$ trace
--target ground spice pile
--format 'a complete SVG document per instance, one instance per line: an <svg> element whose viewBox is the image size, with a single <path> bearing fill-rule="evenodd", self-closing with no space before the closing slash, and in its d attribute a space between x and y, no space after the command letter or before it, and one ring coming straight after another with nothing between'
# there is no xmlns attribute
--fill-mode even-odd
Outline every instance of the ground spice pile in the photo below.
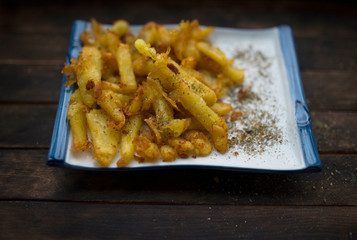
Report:
<svg viewBox="0 0 357 240"><path fill-rule="evenodd" d="M260 154L275 145L283 142L282 132L277 123L277 118L271 110L275 108L275 104L276 100L269 90L262 87L255 88L262 91L252 90L254 84L258 84L263 82L263 86L272 82L272 78L270 69L271 65L271 60L260 51L256 50L250 46L246 49L238 52L234 57L244 64L244 69L251 69L249 76L253 80L248 82L249 85L234 89L228 92L227 96L235 110L232 114L228 122L229 132L229 142L234 155L238 155L234 146L237 146L249 155ZM266 104L270 104L270 108L266 108Z"/></svg>

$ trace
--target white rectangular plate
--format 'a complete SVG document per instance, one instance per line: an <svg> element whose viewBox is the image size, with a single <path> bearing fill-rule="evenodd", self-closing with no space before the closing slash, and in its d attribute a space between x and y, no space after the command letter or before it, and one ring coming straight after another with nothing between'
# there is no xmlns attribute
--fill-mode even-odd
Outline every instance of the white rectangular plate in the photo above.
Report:
<svg viewBox="0 0 357 240"><path fill-rule="evenodd" d="M227 153L223 154L214 151L207 157L180 159L169 163L160 161L153 163L140 163L133 161L126 168L117 168L116 163L120 156L119 152L108 168L100 168L90 151L76 152L71 151L72 138L70 129L66 115L69 97L73 89L62 87L57 115L47 162L49 165L92 170L125 170L184 167L209 168L248 171L284 172L317 171L322 169L311 127L310 117L303 92L291 29L287 26L279 26L274 28L258 30L244 30L223 28L217 27L209 38L213 45L219 47L228 57L235 60L234 67L245 68L245 81L243 85L230 90L223 101L232 104L236 111L240 111L244 114L236 121L228 122L229 130L230 147ZM71 42L67 63L73 57L77 58L82 45L79 39L80 33L88 29L89 23L82 21L74 21ZM239 102L237 96L240 89L250 89L248 96ZM136 35L142 26L132 26L131 31ZM164 25L169 29L178 25Z"/></svg>

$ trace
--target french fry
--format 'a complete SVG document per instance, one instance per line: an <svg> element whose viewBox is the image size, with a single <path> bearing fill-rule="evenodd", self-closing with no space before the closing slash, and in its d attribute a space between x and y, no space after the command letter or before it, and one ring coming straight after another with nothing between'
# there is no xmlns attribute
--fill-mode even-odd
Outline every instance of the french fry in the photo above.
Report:
<svg viewBox="0 0 357 240"><path fill-rule="evenodd" d="M150 60L145 56L141 56L134 60L133 65L133 69L136 76L147 76L151 70L153 66L153 62Z"/></svg>
<svg viewBox="0 0 357 240"><path fill-rule="evenodd" d="M116 129L107 125L107 122L110 121L110 117L102 110L97 109L93 109L87 113L86 112L86 117L90 133L92 137L92 141L94 148L94 155L98 162L101 166L105 167L109 166L117 152L119 141L120 132Z"/></svg>
<svg viewBox="0 0 357 240"><path fill-rule="evenodd" d="M229 66L228 66L223 69L223 74L233 81L235 83L242 83L244 80L244 71L243 69L239 69L233 68Z"/></svg>
<svg viewBox="0 0 357 240"><path fill-rule="evenodd" d="M129 25L127 21L123 20L119 20L115 21L112 25L112 26L110 30L114 33L119 36L122 36L126 34L127 33L129 29Z"/></svg>
<svg viewBox="0 0 357 240"><path fill-rule="evenodd" d="M126 107L125 112L127 116L132 116L138 114L143 107L143 97L144 93L141 85L137 90L134 97L130 103L130 105Z"/></svg>
<svg viewBox="0 0 357 240"><path fill-rule="evenodd" d="M120 44L119 47L116 52L116 57L118 64L120 75L121 83L123 86L124 91L128 93L132 92L136 92L135 91L137 87L137 84L134 73L132 65L132 62L130 53L129 46L125 44Z"/></svg>
<svg viewBox="0 0 357 240"><path fill-rule="evenodd" d="M150 118L144 120L147 124L153 133L154 133L156 142L157 144L162 145L163 143L163 139L159 129L159 126L155 118L154 117L150 117Z"/></svg>
<svg viewBox="0 0 357 240"><path fill-rule="evenodd" d="M102 81L101 83L101 87L103 91L106 90L110 90L114 92L116 96L120 99L121 102L124 106L129 105L130 102L134 97L130 95L124 94L122 94L121 88L119 84L113 83L106 81Z"/></svg>
<svg viewBox="0 0 357 240"><path fill-rule="evenodd" d="M214 144L216 150L222 153L226 152L228 148L227 126L224 120L217 115L212 109L210 109L200 96L191 91L187 84L181 81L180 86L178 90L179 100L185 109L187 109L203 126L207 131L211 133Z"/></svg>
<svg viewBox="0 0 357 240"><path fill-rule="evenodd" d="M162 130L166 133L167 137L178 137L189 127L191 120L191 118L186 118L188 119L172 119L169 123L162 127Z"/></svg>
<svg viewBox="0 0 357 240"><path fill-rule="evenodd" d="M214 47L210 44L206 42L198 42L196 45L197 49L213 60L218 63L222 66L224 66L228 65L228 61L224 53L218 48Z"/></svg>
<svg viewBox="0 0 357 240"><path fill-rule="evenodd" d="M124 126L125 122L125 118L124 114L122 110L123 106L123 104L120 99L121 99L121 95L117 94L110 90L103 90L101 94L98 98L97 101L98 105L102 107L103 111L104 109L108 115L114 120L115 128L120 129Z"/></svg>
<svg viewBox="0 0 357 240"><path fill-rule="evenodd" d="M96 99L96 93L100 91L101 87L101 72L102 64L100 51L95 47L88 46L84 46L80 54L80 57L78 62L77 73L76 72L77 78L77 84L78 84L83 102L89 107L94 107Z"/></svg>
<svg viewBox="0 0 357 240"><path fill-rule="evenodd" d="M156 118L158 122L158 123L161 127L167 125L172 119L173 121L173 110L171 106L166 102L165 98L161 97L159 97L154 101L153 106L154 110L156 114Z"/></svg>
<svg viewBox="0 0 357 240"><path fill-rule="evenodd" d="M215 104L211 106L211 109L220 116L223 116L231 112L232 110L233 109L231 105L227 103L219 102L220 103L215 103Z"/></svg>
<svg viewBox="0 0 357 240"><path fill-rule="evenodd" d="M89 144L87 133L87 123L85 115L86 111L88 111L88 108L81 102L74 101L69 105L67 115L68 119L69 119L73 137L73 143L71 149L75 151L87 149Z"/></svg>
<svg viewBox="0 0 357 240"><path fill-rule="evenodd" d="M117 162L117 166L119 167L123 167L129 164L133 157L135 152L135 147L133 143L133 141L138 135L142 122L142 116L140 115L135 115L131 117L130 117L128 121L126 123L121 132L120 149L121 159Z"/></svg>

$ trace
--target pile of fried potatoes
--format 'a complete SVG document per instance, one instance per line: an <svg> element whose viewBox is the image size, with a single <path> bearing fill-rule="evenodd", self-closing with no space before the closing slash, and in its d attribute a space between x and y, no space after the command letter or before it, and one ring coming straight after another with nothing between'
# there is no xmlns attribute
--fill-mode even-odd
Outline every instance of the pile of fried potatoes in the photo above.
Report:
<svg viewBox="0 0 357 240"><path fill-rule="evenodd" d="M234 61L227 58L223 52L204 39L215 29L211 27L200 28L198 21L182 21L176 29L169 30L154 22L147 23L136 37L130 33L129 24L123 20L118 20L109 28L105 28L92 19L92 31L81 33L81 40L84 45L80 53L79 59L71 59L71 64L66 64L62 71L67 76L67 87L75 83L78 87L71 96L67 115L70 123L73 139L72 150L79 151L89 149L93 151L95 158L101 166L109 166L119 149L121 157L117 162L117 167L124 167L134 159L140 162L173 161L178 157L183 158L209 155L214 147L219 153L225 153L228 148L227 126L225 117L232 111L231 105L218 101L231 86L244 82L244 70L231 67Z"/></svg>

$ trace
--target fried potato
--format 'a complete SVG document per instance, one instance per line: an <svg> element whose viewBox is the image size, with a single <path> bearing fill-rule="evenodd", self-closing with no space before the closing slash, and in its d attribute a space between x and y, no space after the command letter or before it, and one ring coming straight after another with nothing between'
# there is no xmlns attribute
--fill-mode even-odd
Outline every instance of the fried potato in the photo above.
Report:
<svg viewBox="0 0 357 240"><path fill-rule="evenodd" d="M212 146L210 142L206 136L201 132L193 130L192 130L190 131L189 131L184 134L184 138L188 140L193 144L194 148L194 154L197 156L205 156L209 155L212 151Z"/></svg>
<svg viewBox="0 0 357 240"><path fill-rule="evenodd" d="M211 109L220 116L223 116L231 112L232 110L233 109L231 105L227 103L219 102L220 103L215 103L215 104L211 106Z"/></svg>
<svg viewBox="0 0 357 240"><path fill-rule="evenodd" d="M137 84L134 73L132 65L132 62L130 53L129 46L125 44L120 44L120 45L116 52L116 57L118 64L120 75L120 79L123 86L124 91L128 93L133 92L137 89Z"/></svg>
<svg viewBox="0 0 357 240"><path fill-rule="evenodd" d="M110 90L103 90L100 96L98 97L97 102L99 106L101 106L104 111L112 118L114 122L113 126L119 130L120 129L124 126L125 122L125 118L124 114L122 110L123 106L123 104L121 101L121 95L117 94Z"/></svg>
<svg viewBox="0 0 357 240"><path fill-rule="evenodd" d="M168 144L172 147L177 151L179 155L183 155L187 156L191 154L191 153L194 149L194 145L189 141L182 138L171 138L168 140Z"/></svg>
<svg viewBox="0 0 357 240"><path fill-rule="evenodd" d="M176 160L177 156L177 151L172 147L168 145L163 145L162 147L161 145L160 152L164 162L171 162L175 160Z"/></svg>
<svg viewBox="0 0 357 240"><path fill-rule="evenodd" d="M119 36L122 36L126 34L129 30L129 25L127 21L123 20L119 20L115 21L112 25L112 26L110 30L114 33Z"/></svg>
<svg viewBox="0 0 357 240"><path fill-rule="evenodd" d="M90 112L86 113L86 117L88 124L89 130L92 137L92 141L94 148L94 155L100 165L104 167L109 166L117 152L118 148L120 133L118 129L108 126L107 122L111 120L109 116L102 110L96 109L92 109Z"/></svg>
<svg viewBox="0 0 357 240"><path fill-rule="evenodd" d="M89 107L94 107L96 99L96 93L100 91L101 87L101 72L102 64L100 51L96 47L88 46L84 46L80 54L80 57L78 63L76 75L77 75L77 84L78 84L83 102Z"/></svg>
<svg viewBox="0 0 357 240"><path fill-rule="evenodd" d="M191 120L192 119L188 118L186 119L173 119L167 124L162 127L162 129L167 136L168 137L178 137L189 127Z"/></svg>
<svg viewBox="0 0 357 240"><path fill-rule="evenodd" d="M227 126L224 120L217 115L213 110L209 108L202 98L190 90L186 83L181 80L180 85L178 90L179 100L185 109L187 109L203 126L206 130L212 134L212 137L216 150L222 153L226 152L228 148L227 135Z"/></svg>
<svg viewBox="0 0 357 240"><path fill-rule="evenodd" d="M238 69L230 67L225 67L223 70L223 74L233 81L235 83L242 83L244 80L244 70L242 69Z"/></svg>
<svg viewBox="0 0 357 240"><path fill-rule="evenodd" d="M224 66L228 65L228 61L224 53L218 48L214 47L210 44L202 41L203 42L198 42L196 45L197 49L216 62L222 66Z"/></svg>
<svg viewBox="0 0 357 240"><path fill-rule="evenodd" d="M169 124L173 118L173 110L171 106L166 102L165 98L161 97L159 97L154 101L153 106L154 110L156 114L156 118L158 122L159 125L162 126Z"/></svg>
<svg viewBox="0 0 357 240"><path fill-rule="evenodd" d="M139 136L135 138L133 142L134 143L136 152L139 156L143 158L145 162L150 162L155 161L159 158L160 154L160 151L157 145L145 137L141 136Z"/></svg>
<svg viewBox="0 0 357 240"><path fill-rule="evenodd" d="M135 151L135 147L133 141L138 135L142 122L142 116L140 115L135 115L131 117L130 117L128 121L126 123L121 132L120 151L121 155L121 159L117 162L117 166L119 167L123 167L130 163L134 155Z"/></svg>
<svg viewBox="0 0 357 240"><path fill-rule="evenodd" d="M68 109L67 116L70 122L71 129L72 129L73 138L73 143L71 149L76 151L80 150L84 150L88 148L89 143L87 133L87 123L85 115L88 110L88 108L81 102L80 102L75 101L70 104Z"/></svg>

